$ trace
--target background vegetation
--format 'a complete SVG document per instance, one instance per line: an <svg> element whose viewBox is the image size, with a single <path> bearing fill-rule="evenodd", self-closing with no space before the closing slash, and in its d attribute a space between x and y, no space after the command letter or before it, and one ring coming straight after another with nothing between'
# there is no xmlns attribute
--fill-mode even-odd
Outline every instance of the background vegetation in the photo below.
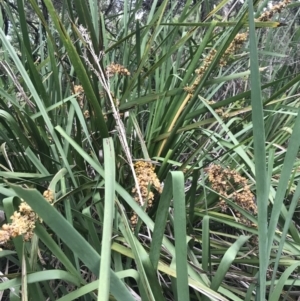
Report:
<svg viewBox="0 0 300 301"><path fill-rule="evenodd" d="M83 1L17 0L1 1L0 122L0 208L5 214L1 223L0 300L120 300L124 301L141 300L298 300L300 282L298 274L300 262L299 209L299 141L300 127L299 102L299 4L287 0L271 4L266 1L171 1Z"/></svg>

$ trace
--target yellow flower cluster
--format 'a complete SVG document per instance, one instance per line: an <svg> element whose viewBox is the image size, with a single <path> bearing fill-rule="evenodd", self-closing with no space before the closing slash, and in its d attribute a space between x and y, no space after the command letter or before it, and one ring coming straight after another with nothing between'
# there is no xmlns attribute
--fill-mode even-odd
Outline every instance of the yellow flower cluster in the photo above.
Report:
<svg viewBox="0 0 300 301"><path fill-rule="evenodd" d="M238 205L252 214L257 215L257 207L253 193L251 191L246 178L241 176L237 171L228 168L224 168L219 165L212 165L206 169L208 175L208 179L212 186L215 191L221 195L219 199L219 204L221 208L224 212L228 210L228 205L223 197L231 199ZM241 222L247 225L252 225L249 221L244 218L241 218ZM240 217L240 213L234 210L237 217Z"/></svg>
<svg viewBox="0 0 300 301"><path fill-rule="evenodd" d="M130 74L130 72L123 66L119 64L111 63L111 64L107 66L105 71L107 76L110 77L111 77L116 74L122 75L125 76L129 76Z"/></svg>
<svg viewBox="0 0 300 301"><path fill-rule="evenodd" d="M248 32L243 32L245 33L240 33L236 35L236 36L224 53L221 58L219 64L221 66L226 66L231 56L238 52L248 37ZM185 91L190 94L193 94L196 88L199 84L203 75L208 68L216 54L216 50L212 49L208 55L204 60L203 64L200 68L196 70L197 76L193 84L184 88ZM275 13L279 12L289 4L292 0L285 0L273 6L270 10L263 13L256 21L268 21L272 18Z"/></svg>
<svg viewBox="0 0 300 301"><path fill-rule="evenodd" d="M4 224L0 232L0 244L3 244L7 242L12 238L14 238L18 236L23 235L24 240L27 241L32 238L36 222L39 218L38 216L23 199L20 205L18 211L15 211L11 218L12 222L9 224ZM51 203L53 202L54 198L53 192L49 190L46 190L43 195L46 200Z"/></svg>
<svg viewBox="0 0 300 301"><path fill-rule="evenodd" d="M196 88L199 84L203 75L211 63L217 51L214 49L212 49L205 59L203 64L200 68L195 70L197 75L197 76L193 84L190 86L185 87L184 90L190 94L193 94Z"/></svg>
<svg viewBox="0 0 300 301"><path fill-rule="evenodd" d="M239 33L241 34L237 34L237 35L226 50L222 57L221 58L219 64L221 66L226 66L230 56L237 52L242 46L245 41L247 40L248 34L249 33ZM195 80L191 86L188 86L183 89L190 94L193 94L196 88L199 84L203 76L203 75L208 68L212 62L217 52L215 49L212 49L205 59L203 65L198 69L196 69L196 72L197 76Z"/></svg>
<svg viewBox="0 0 300 301"><path fill-rule="evenodd" d="M136 173L139 186L143 200L147 204L147 208L151 208L153 204L154 197L154 193L149 189L152 187L160 193L162 192L161 184L160 183L155 172L154 173L155 168L150 162L139 161L134 164L134 168ZM136 186L132 190L134 198L137 203L140 203L139 198ZM132 226L135 226L137 222L137 216L134 211L131 218L131 222Z"/></svg>
<svg viewBox="0 0 300 301"><path fill-rule="evenodd" d="M221 58L219 64L221 66L226 66L230 56L238 52L238 51L242 46L247 39L248 37L248 33L246 32L244 33L240 33L236 35L236 36L224 53Z"/></svg>
<svg viewBox="0 0 300 301"><path fill-rule="evenodd" d="M283 9L292 1L290 0L285 0L273 6L272 7L269 11L264 12L257 20L260 21L268 21L273 17L275 13L280 13L282 9Z"/></svg>

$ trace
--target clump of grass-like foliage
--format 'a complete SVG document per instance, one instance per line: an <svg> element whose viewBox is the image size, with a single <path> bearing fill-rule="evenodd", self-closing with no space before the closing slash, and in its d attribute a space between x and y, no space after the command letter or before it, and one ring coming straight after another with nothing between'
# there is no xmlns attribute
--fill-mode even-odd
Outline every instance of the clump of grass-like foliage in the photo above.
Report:
<svg viewBox="0 0 300 301"><path fill-rule="evenodd" d="M228 1L223 1L203 17L198 11L209 6L210 1L154 1L146 7L143 1L124 1L123 12L108 7L100 9L98 1L63 1L60 6L49 0L41 1L29 0L24 7L24 1L2 1L0 22L6 30L0 29L1 52L0 103L0 208L5 213L0 232L1 251L0 300L118 300L123 301L144 300L248 300L295 300L300 284L298 275L300 247L299 222L299 153L300 139L299 89L300 77L297 62L297 45L299 41L298 4L287 0L279 1L272 7L267 7L266 1L248 1L237 11L224 18L221 11ZM136 18L144 9L149 9L141 18Z"/></svg>

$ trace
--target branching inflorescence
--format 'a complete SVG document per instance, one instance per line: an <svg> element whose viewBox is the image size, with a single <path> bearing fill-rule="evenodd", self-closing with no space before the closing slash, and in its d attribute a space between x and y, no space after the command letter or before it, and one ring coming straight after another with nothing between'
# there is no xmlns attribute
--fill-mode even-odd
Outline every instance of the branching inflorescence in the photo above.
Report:
<svg viewBox="0 0 300 301"><path fill-rule="evenodd" d="M242 176L236 171L228 168L224 168L219 165L211 165L207 170L208 175L208 179L211 184L212 188L220 195L219 200L219 205L224 213L230 207L225 199L230 199L242 208L255 216L257 213L257 206L255 202L255 198L251 190L246 178ZM236 216L239 217L241 222L245 224L250 226L251 224L246 218L241 217L240 213L232 208L235 212Z"/></svg>
<svg viewBox="0 0 300 301"><path fill-rule="evenodd" d="M219 62L219 66L226 66L230 59L230 57L238 52L248 38L248 32L238 33L225 51L221 58ZM196 88L201 81L203 75L210 65L214 58L217 52L215 49L211 49L209 53L205 58L202 65L199 69L196 69L197 76L192 85L185 87L184 89L188 94L193 94ZM282 9L284 9L292 0L285 0L275 5L269 10L264 12L256 21L269 21L273 17L275 13L280 13Z"/></svg>
<svg viewBox="0 0 300 301"><path fill-rule="evenodd" d="M152 186L157 192L162 193L161 184L155 172L155 168L150 162L139 161L134 164L134 166L137 177L138 182L143 200L144 203L147 204L147 209L152 207L154 198L154 193L150 190ZM137 215L134 211L131 217L131 224L134 228L138 220ZM137 191L137 187L134 187L132 190L133 195L136 202L139 203L139 197Z"/></svg>
<svg viewBox="0 0 300 301"><path fill-rule="evenodd" d="M15 211L13 215L10 217L12 221L11 223L3 225L0 231L0 243L3 244L7 243L10 239L18 236L23 235L24 240L27 241L31 239L33 235L35 227L36 221L40 220L38 216L24 200L20 200L22 201L19 206L18 211ZM46 190L43 194L44 198L50 203L52 203L54 199L54 193L50 190Z"/></svg>

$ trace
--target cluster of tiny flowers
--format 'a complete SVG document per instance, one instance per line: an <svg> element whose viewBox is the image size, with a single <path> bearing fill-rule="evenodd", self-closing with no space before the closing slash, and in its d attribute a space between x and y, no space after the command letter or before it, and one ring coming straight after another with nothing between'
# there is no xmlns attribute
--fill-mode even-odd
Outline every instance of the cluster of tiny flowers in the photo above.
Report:
<svg viewBox="0 0 300 301"><path fill-rule="evenodd" d="M235 203L252 214L257 215L257 207L253 193L251 191L246 178L241 176L237 171L228 168L224 168L219 165L211 165L207 170L208 175L208 179L212 187L217 193L221 195L219 199L219 204L221 208L224 212L228 210L228 205L224 198L232 199ZM243 223L250 226L252 224L240 215L240 213L235 211L236 215L240 220Z"/></svg>
<svg viewBox="0 0 300 301"><path fill-rule="evenodd" d="M134 164L134 167L136 174L140 190L143 201L147 204L147 208L152 207L154 198L154 192L150 191L150 187L152 187L160 193L162 192L161 184L160 183L155 172L154 173L155 168L150 162L139 161ZM135 188L132 189L133 196L136 202L139 203L139 198L136 186ZM131 215L131 222L132 226L135 226L137 222L137 216L135 212Z"/></svg>
<svg viewBox="0 0 300 301"><path fill-rule="evenodd" d="M76 97L79 105L81 109L83 108L84 104L84 98L85 96L83 87L80 85L74 85L74 94L79 94Z"/></svg>
<svg viewBox="0 0 300 301"><path fill-rule="evenodd" d="M193 84L190 86L185 87L184 90L190 94L193 94L196 88L199 84L201 80L203 75L208 68L212 61L217 51L214 49L212 49L205 59L203 64L200 68L195 70L197 75L197 76Z"/></svg>
<svg viewBox="0 0 300 301"><path fill-rule="evenodd" d="M18 236L23 235L24 240L27 241L31 239L33 235L34 230L36 221L39 219L38 214L34 213L30 206L23 200L22 201L17 212L16 210L11 217L12 222L9 224L4 224L0 230L0 243L3 244L7 242L12 238L14 238ZM52 203L54 198L53 192L49 190L46 190L43 195L46 200L50 203Z"/></svg>
<svg viewBox="0 0 300 301"><path fill-rule="evenodd" d="M244 32L246 33L241 33L236 36L227 49L223 55L219 63L220 66L226 66L229 59L231 55L235 54L242 46L248 38L248 32ZM272 18L275 13L280 13L282 9L286 7L291 1L292 0L285 0L273 6L270 10L263 13L257 20L258 21L268 21Z"/></svg>
<svg viewBox="0 0 300 301"><path fill-rule="evenodd" d="M246 41L248 37L248 33L246 32L244 33L240 33L236 35L236 36L224 53L220 60L219 65L222 66L226 66L230 56L238 52L243 45L245 41Z"/></svg>
<svg viewBox="0 0 300 301"><path fill-rule="evenodd" d="M3 225L0 231L0 243L6 243L10 238L14 238L20 235L24 235L24 240L30 240L32 236L35 227L35 223L38 218L36 214L32 211L30 207L27 203L23 201L19 206L19 210L14 212L14 213L11 217L12 223Z"/></svg>
<svg viewBox="0 0 300 301"><path fill-rule="evenodd" d="M226 119L227 118L229 118L229 114L223 111L225 110L222 108L218 108L214 110L216 111L215 112L220 116Z"/></svg>
<svg viewBox="0 0 300 301"><path fill-rule="evenodd" d="M43 197L50 203L52 203L54 200L54 195L53 191L48 189L49 190L45 190L43 194Z"/></svg>
<svg viewBox="0 0 300 301"><path fill-rule="evenodd" d="M130 74L130 72L123 66L119 64L112 63L106 67L106 74L108 77L112 77L113 75L117 74L125 76L129 76Z"/></svg>
<svg viewBox="0 0 300 301"><path fill-rule="evenodd" d="M268 21L273 17L275 13L280 13L282 9L283 9L292 1L290 0L285 0L273 6L272 7L269 11L264 12L257 20L260 21Z"/></svg>
<svg viewBox="0 0 300 301"><path fill-rule="evenodd" d="M248 32L243 32L245 33L240 33L236 35L236 36L227 49L221 58L219 64L221 66L226 66L231 56L238 52L248 38ZM208 68L214 57L216 53L216 49L212 49L208 56L205 59L203 64L200 68L196 70L197 76L193 84L184 88L184 90L190 94L193 94L196 88L199 84L203 75ZM268 21L272 18L275 13L280 13L282 9L286 7L292 0L285 0L273 6L270 10L263 13L256 21Z"/></svg>
<svg viewBox="0 0 300 301"><path fill-rule="evenodd" d="M85 110L83 114L86 119L89 119L90 117L90 112L87 110Z"/></svg>
<svg viewBox="0 0 300 301"><path fill-rule="evenodd" d="M80 85L74 85L74 94L79 94L76 96L77 100L77 101L81 109L83 109L84 105L85 95L83 87ZM89 119L90 117L90 112L87 110L86 109L83 113L85 119Z"/></svg>
<svg viewBox="0 0 300 301"><path fill-rule="evenodd" d="M241 34L237 34L237 35L226 50L225 52L220 60L219 65L222 66L226 66L229 58L230 58L230 56L237 52L242 46L247 39L248 35L248 33L239 33ZM208 55L204 60L204 62L202 66L198 69L196 69L196 72L197 76L195 80L191 86L188 86L183 89L190 94L193 94L196 88L199 84L203 76L203 75L210 65L214 58L217 52L215 49L212 49Z"/></svg>

